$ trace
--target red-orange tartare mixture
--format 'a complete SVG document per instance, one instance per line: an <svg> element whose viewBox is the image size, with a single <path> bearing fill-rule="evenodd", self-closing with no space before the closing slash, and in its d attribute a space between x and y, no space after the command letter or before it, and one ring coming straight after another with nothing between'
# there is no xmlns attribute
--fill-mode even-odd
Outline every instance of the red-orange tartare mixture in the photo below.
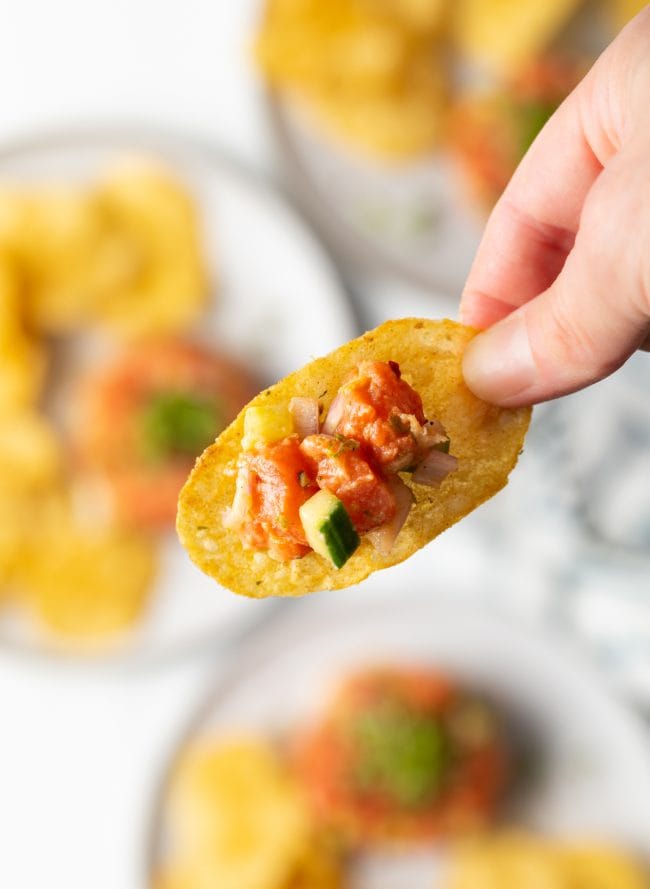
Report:
<svg viewBox="0 0 650 889"><path fill-rule="evenodd" d="M457 467L457 459L449 454L449 438L440 422L425 417L421 396L403 379L397 362L364 361L351 370L332 402L325 418L316 398L293 398L289 407L291 430L274 441L272 434L246 442L239 459L234 502L224 521L237 532L245 547L264 552L276 560L287 561L305 556L312 548L302 509L318 491L328 491L337 498L351 523L350 534L370 534L371 543L383 553L389 551L408 516L414 499L411 491L398 474L407 471L416 484L436 486Z"/></svg>
<svg viewBox="0 0 650 889"><path fill-rule="evenodd" d="M188 340L165 338L134 343L118 354L113 361L89 375L82 385L74 434L77 458L85 469L95 472L107 482L118 518L130 524L146 528L161 528L174 522L178 496L196 457L210 444L254 394L257 388L243 369L230 359Z"/></svg>
<svg viewBox="0 0 650 889"><path fill-rule="evenodd" d="M340 833L351 844L391 841L418 841L475 829L490 821L503 794L508 778L508 758L500 723L492 709L485 702L458 688L447 676L424 669L377 668L355 675L344 682L321 721L301 734L295 753L295 764L317 822Z"/></svg>

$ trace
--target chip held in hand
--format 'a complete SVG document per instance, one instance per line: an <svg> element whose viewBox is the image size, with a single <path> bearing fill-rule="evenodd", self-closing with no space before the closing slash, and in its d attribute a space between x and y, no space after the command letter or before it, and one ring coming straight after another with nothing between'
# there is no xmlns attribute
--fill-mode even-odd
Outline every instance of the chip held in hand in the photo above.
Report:
<svg viewBox="0 0 650 889"><path fill-rule="evenodd" d="M200 456L180 495L177 522L178 535L194 562L220 584L237 593L254 597L295 596L318 590L343 588L364 580L372 572L403 561L503 487L520 454L530 418L529 408L503 409L480 401L464 384L461 367L463 350L477 331L450 320L402 319L384 324L312 362L259 394Z"/></svg>

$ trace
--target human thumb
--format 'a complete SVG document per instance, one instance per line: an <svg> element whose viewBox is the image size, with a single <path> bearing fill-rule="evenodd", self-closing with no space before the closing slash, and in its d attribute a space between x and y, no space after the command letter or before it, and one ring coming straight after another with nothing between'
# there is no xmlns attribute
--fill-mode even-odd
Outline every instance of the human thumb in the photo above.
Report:
<svg viewBox="0 0 650 889"><path fill-rule="evenodd" d="M463 371L467 386L483 400L505 406L516 406L541 402L582 388L614 372L638 347L647 347L650 333L650 216L650 164L629 162L621 157L601 174L585 202L579 231L573 248L560 274L548 289L472 340L464 354Z"/></svg>

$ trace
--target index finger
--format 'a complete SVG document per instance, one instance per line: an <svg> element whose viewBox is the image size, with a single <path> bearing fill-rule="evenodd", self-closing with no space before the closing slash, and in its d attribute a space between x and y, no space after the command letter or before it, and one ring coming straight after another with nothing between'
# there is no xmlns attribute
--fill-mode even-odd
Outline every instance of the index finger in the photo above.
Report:
<svg viewBox="0 0 650 889"><path fill-rule="evenodd" d="M461 299L460 314L464 322L480 328L488 327L548 288L560 272L573 245L586 195L608 160L619 150L623 136L626 97L634 55L639 30L647 46L650 17L649 8L620 34L546 124L522 161L490 216Z"/></svg>

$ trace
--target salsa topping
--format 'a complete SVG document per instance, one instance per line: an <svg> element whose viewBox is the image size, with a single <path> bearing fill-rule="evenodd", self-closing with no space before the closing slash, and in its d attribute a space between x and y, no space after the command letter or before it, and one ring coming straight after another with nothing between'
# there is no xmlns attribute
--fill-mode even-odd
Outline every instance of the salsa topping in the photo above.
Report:
<svg viewBox="0 0 650 889"><path fill-rule="evenodd" d="M224 427L224 417L215 400L209 400L188 392L166 391L155 394L143 409L141 418L142 445L145 456L155 462L177 456L194 456L199 453L212 442Z"/></svg>
<svg viewBox="0 0 650 889"><path fill-rule="evenodd" d="M324 421L320 422L321 409L317 398L293 397L288 405L249 408L244 419L244 431L234 502L225 519L228 526L236 530L246 547L266 552L272 558L282 561L300 558L313 549L341 568L359 544L359 534L368 534L369 541L382 555L389 553L415 502L411 489L399 478L398 472L411 472L413 483L437 487L457 466L457 459L449 453L449 439L440 421L425 417L421 396L403 379L397 362L364 361L352 370L333 399ZM327 509L300 510L310 498L325 490L337 501L327 501ZM353 533L347 528L348 519Z"/></svg>
<svg viewBox="0 0 650 889"><path fill-rule="evenodd" d="M383 666L356 673L345 680L321 717L305 728L296 747L295 762L313 812L319 822L338 831L354 842L382 839L423 839L485 824L490 819L501 798L508 778L508 755L501 719L491 705L459 687L444 674L426 668Z"/></svg>
<svg viewBox="0 0 650 889"><path fill-rule="evenodd" d="M449 762L449 747L442 725L432 714L413 712L402 700L388 698L377 703L371 708L356 715L349 728L351 742L354 746L352 780L361 792L382 794L397 805L414 808L426 805L439 793Z"/></svg>

